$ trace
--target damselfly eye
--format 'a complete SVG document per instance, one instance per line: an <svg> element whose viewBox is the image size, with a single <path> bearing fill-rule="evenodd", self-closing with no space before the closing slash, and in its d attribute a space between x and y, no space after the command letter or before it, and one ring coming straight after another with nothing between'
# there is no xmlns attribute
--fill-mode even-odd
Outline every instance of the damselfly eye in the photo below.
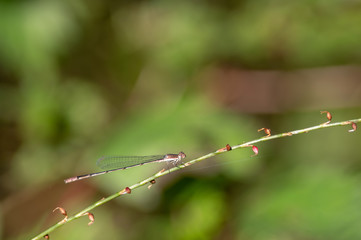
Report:
<svg viewBox="0 0 361 240"><path fill-rule="evenodd" d="M180 152L179 155L181 158L182 159L184 159L186 156L186 154L182 152Z"/></svg>

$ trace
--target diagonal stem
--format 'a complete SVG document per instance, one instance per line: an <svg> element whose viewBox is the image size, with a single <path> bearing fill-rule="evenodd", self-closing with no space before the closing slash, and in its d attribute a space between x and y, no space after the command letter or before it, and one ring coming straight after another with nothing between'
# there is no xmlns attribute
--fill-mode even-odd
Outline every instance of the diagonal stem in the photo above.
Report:
<svg viewBox="0 0 361 240"><path fill-rule="evenodd" d="M143 180L114 194L100 200L89 206L78 213L72 216L68 217L66 221L63 220L50 227L33 238L32 240L40 239L51 232L67 223L79 218L87 214L91 210L108 202L120 196L125 194L130 193L130 191L145 185L149 183L153 180L159 178L172 172L180 170L193 164L223 153L228 151L218 151L213 152L192 160L172 168L166 171L162 171L155 174ZM255 143L267 141L278 138L287 137L312 131L320 129L339 126L350 125L356 123L361 122L361 118L356 119L333 123L329 123L329 122L314 126L302 129L260 138L252 141L230 147L233 149L241 148L253 146Z"/></svg>

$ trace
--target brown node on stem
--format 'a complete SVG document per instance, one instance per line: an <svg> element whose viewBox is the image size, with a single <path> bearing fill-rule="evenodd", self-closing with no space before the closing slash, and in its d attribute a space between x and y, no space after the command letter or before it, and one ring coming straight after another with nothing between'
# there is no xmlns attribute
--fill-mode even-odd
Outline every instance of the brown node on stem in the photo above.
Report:
<svg viewBox="0 0 361 240"><path fill-rule="evenodd" d="M49 234L47 234L43 237L46 239L50 239L50 238Z"/></svg>
<svg viewBox="0 0 361 240"><path fill-rule="evenodd" d="M60 222L64 222L67 221L68 217L67 213L65 209L61 207L57 207L52 211L55 212L57 210L59 210L63 216L65 216L63 220Z"/></svg>
<svg viewBox="0 0 361 240"><path fill-rule="evenodd" d="M262 129L258 129L258 133L259 132L263 130L267 135L265 136L267 137L271 136L271 130L268 128L260 128Z"/></svg>
<svg viewBox="0 0 361 240"><path fill-rule="evenodd" d="M131 193L131 189L128 187L127 187L123 190L125 190L125 194L130 194Z"/></svg>
<svg viewBox="0 0 361 240"><path fill-rule="evenodd" d="M330 112L326 111L320 111L321 114L326 113L326 118L327 116L328 121L322 124L329 124L331 122L332 118L332 116Z"/></svg>
<svg viewBox="0 0 361 240"><path fill-rule="evenodd" d="M149 190L156 182L154 179L149 182L150 184L148 187Z"/></svg>
<svg viewBox="0 0 361 240"><path fill-rule="evenodd" d="M226 146L227 151L231 151L232 149L232 148L228 143Z"/></svg>
<svg viewBox="0 0 361 240"><path fill-rule="evenodd" d="M222 152L231 151L232 149L232 147L228 144L227 143L226 147L222 148L217 150L216 152Z"/></svg>
<svg viewBox="0 0 361 240"><path fill-rule="evenodd" d="M125 188L119 192L119 195L128 194L132 193L131 192L131 189L128 187Z"/></svg>

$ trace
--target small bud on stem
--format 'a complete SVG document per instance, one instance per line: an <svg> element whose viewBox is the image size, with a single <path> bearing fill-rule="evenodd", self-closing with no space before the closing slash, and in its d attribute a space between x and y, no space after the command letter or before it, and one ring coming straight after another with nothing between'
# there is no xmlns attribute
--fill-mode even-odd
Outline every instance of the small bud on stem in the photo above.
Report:
<svg viewBox="0 0 361 240"><path fill-rule="evenodd" d="M253 145L248 145L244 147L252 147L252 151L254 152L254 155L250 156L252 157L258 155L259 151L257 146Z"/></svg>
<svg viewBox="0 0 361 240"><path fill-rule="evenodd" d="M90 221L88 224L88 226L92 225L94 223L95 219L93 214L89 212L87 214Z"/></svg>
<svg viewBox="0 0 361 240"><path fill-rule="evenodd" d="M355 132L357 129L357 124L354 122L349 121L349 122L346 123L351 124L352 129L348 130L348 132Z"/></svg>
<svg viewBox="0 0 361 240"><path fill-rule="evenodd" d="M259 132L263 130L267 135L265 136L267 137L271 136L271 130L268 128L260 128L262 129L258 129L258 133Z"/></svg>
<svg viewBox="0 0 361 240"><path fill-rule="evenodd" d="M331 122L332 116L330 112L326 111L320 111L321 114L326 113L326 116L329 121L328 121L325 123L323 124L329 124Z"/></svg>
<svg viewBox="0 0 361 240"><path fill-rule="evenodd" d="M56 207L53 211L54 213L57 209L58 210L62 213L61 214L65 216L63 220L62 221L62 222L65 221L63 222L67 221L68 217L67 213L65 209L60 207Z"/></svg>

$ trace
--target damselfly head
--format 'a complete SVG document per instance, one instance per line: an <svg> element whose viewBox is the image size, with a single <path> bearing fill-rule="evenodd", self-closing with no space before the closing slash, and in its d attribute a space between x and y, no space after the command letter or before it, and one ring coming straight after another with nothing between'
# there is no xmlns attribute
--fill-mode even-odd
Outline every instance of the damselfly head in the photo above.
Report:
<svg viewBox="0 0 361 240"><path fill-rule="evenodd" d="M186 156L186 154L182 152L181 152L177 155L181 158L179 159L184 159Z"/></svg>

